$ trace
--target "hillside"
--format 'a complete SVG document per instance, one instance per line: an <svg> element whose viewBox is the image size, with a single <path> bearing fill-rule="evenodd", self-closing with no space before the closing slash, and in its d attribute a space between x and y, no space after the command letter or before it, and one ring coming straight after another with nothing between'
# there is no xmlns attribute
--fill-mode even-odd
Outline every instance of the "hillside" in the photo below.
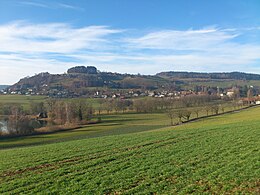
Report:
<svg viewBox="0 0 260 195"><path fill-rule="evenodd" d="M155 75L141 75L123 74L107 72L102 72L97 70L96 67L90 66L86 67L82 66L78 66L69 69L66 74L51 74L47 72L24 78L15 84L9 87L7 91L9 92L21 94L35 94L55 96L65 97L84 96L91 96L98 90L103 92L107 95L115 90L127 90L131 89L138 90L143 92L147 90L164 90L173 91L203 89L204 86L209 87L213 87L230 88L234 86L242 87L251 85L256 86L260 86L260 75L236 72L226 73L206 73L184 72L162 72ZM208 90L213 90L208 88Z"/></svg>
<svg viewBox="0 0 260 195"><path fill-rule="evenodd" d="M39 94L43 95L58 94L62 95L66 93L66 97L77 95L79 96L84 95L92 94L98 90L102 90L106 91L107 89L111 90L134 89L141 89L152 90L160 88L163 86L168 86L175 85L174 82L165 79L157 76L152 76L124 74L97 71L96 68L91 66L87 67L81 66L77 66L69 69L66 74L51 74L47 72L38 74L31 77L27 77L22 79L18 82L8 88L8 92L9 91L20 94L24 94L28 93L33 94Z"/></svg>
<svg viewBox="0 0 260 195"><path fill-rule="evenodd" d="M259 168L260 146L259 138L260 134L259 127L260 108L256 107L242 112L223 116L213 117L204 120L183 125L174 128L170 127L148 132L78 140L30 147L4 150L0 151L1 158L0 165L0 193L38 193L43 194L50 193L73 194L77 193L94 194L131 194L137 193L146 194L182 194L197 193L220 194L224 193L231 194L259 194L259 179L260 172Z"/></svg>
<svg viewBox="0 0 260 195"><path fill-rule="evenodd" d="M260 80L260 75L258 74L246 73L240 72L236 72L224 73L226 72L220 73L209 73L191 72L178 72L170 71L168 72L163 72L156 74L157 76L169 78L176 78L185 79L189 78L204 79L225 79L244 80Z"/></svg>

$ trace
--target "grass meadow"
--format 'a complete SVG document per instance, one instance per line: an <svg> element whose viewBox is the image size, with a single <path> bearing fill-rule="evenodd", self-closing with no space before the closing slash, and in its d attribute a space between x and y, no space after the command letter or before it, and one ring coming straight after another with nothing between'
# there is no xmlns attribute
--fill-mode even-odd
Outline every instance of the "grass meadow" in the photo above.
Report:
<svg viewBox="0 0 260 195"><path fill-rule="evenodd" d="M45 194L49 193L72 194L82 193L87 194L184 194L192 193L202 194L259 194L260 184L260 120L260 107L256 107L234 113L211 117L169 128L169 119L161 114L142 115L134 114L109 116L104 123L75 130L46 135L30 136L21 140L0 140L1 145L0 156L0 194L29 193L33 194L38 193ZM39 140L37 144L20 147L24 143L34 142L34 140ZM91 132L99 130L100 136L90 136ZM115 131L125 131L125 134L119 134ZM142 128L142 132L137 132Z"/></svg>
<svg viewBox="0 0 260 195"><path fill-rule="evenodd" d="M33 96L17 95L0 95L0 103L3 104L18 104L22 105L25 109L29 109L30 103L33 102L41 102L45 101L47 97L45 96Z"/></svg>

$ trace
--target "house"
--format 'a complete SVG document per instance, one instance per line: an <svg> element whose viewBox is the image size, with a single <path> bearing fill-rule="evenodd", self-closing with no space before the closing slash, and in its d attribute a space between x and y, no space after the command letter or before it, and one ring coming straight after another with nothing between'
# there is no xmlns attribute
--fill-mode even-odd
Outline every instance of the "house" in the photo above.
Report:
<svg viewBox="0 0 260 195"><path fill-rule="evenodd" d="M225 94L229 97L233 97L234 95L234 91L229 91Z"/></svg>

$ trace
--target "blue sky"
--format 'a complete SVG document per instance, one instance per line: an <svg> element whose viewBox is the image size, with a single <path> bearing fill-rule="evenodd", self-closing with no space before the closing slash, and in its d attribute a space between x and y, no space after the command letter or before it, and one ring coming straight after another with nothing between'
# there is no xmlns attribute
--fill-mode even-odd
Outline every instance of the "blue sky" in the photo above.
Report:
<svg viewBox="0 0 260 195"><path fill-rule="evenodd" d="M126 73L154 74L161 71L191 71L210 72L239 71L260 73L260 0L254 0L151 0L49 0L0 0L0 84L13 84L23 77L33 75L40 72L63 73L70 67L77 65L95 65L99 70Z"/></svg>

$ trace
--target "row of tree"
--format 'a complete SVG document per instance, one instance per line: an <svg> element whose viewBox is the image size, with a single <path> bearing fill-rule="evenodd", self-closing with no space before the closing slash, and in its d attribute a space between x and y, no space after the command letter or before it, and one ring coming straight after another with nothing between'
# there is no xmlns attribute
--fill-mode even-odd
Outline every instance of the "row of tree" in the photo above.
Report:
<svg viewBox="0 0 260 195"><path fill-rule="evenodd" d="M192 112L198 118L203 109L208 116L210 112L217 114L221 111L224 112L225 109L223 100L220 100L218 96L208 95L191 95L185 97L170 99L172 98L150 98L128 99L100 99L99 104L96 108L96 110L84 99L65 99L61 100L55 99L49 99L44 102L31 102L28 107L25 108L18 104L16 105L0 104L0 115L8 115L8 130L10 134L29 134L33 132L35 128L40 128L36 120L32 120L32 116L36 116L39 118L46 118L45 120L52 125L86 124L92 120L94 116L101 120L102 114L133 112L140 113L152 113L156 112L167 113L171 120L171 124L173 124L173 119L178 119L179 123L190 119ZM237 106L235 103L233 107Z"/></svg>
<svg viewBox="0 0 260 195"><path fill-rule="evenodd" d="M227 110L226 109L228 106L224 104L216 104L212 103L214 104L209 104L202 107L187 108L179 109L168 109L166 113L168 114L166 115L170 118L171 124L172 125L174 125L174 119L178 119L178 123L182 123L185 121L189 121L192 114L196 115L195 116L195 118L199 118L201 113L206 113L206 116L209 116L210 114L214 115L218 115L219 113L223 113ZM231 105L229 105L230 108L235 110L242 107L243 105L236 102L232 102Z"/></svg>
<svg viewBox="0 0 260 195"><path fill-rule="evenodd" d="M219 98L218 96L208 95L189 95L191 96L187 96L176 99L177 98L171 99L173 98L151 98L129 99L105 99L100 100L100 105L98 108L98 112L99 114L103 112L104 111L108 114L114 111L115 113L121 112L123 113L127 111L133 111L139 113L165 112L166 110L170 109L174 109L192 107L196 107L203 106L209 103L220 99Z"/></svg>

